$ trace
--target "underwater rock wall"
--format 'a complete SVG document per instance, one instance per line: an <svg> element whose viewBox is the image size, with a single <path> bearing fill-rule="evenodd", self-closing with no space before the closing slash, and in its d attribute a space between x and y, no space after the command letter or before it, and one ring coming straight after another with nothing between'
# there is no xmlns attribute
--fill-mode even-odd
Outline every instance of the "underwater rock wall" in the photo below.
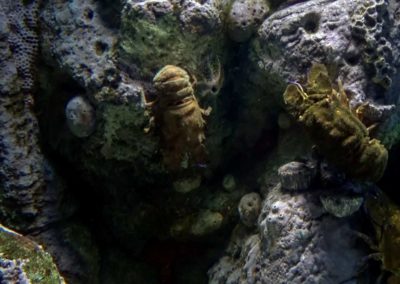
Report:
<svg viewBox="0 0 400 284"><path fill-rule="evenodd" d="M207 1L96 1L90 0L16 1L0 0L0 75L2 79L0 86L0 221L33 236L44 242L68 280L74 283L98 283L100 274L113 275L108 267L100 267L101 260L113 257L101 255L92 234L108 245L117 247L128 255L121 267L131 262L140 267L132 258L154 253L161 241L214 244L221 250L224 245L224 237L241 218L226 254L209 272L211 283L285 283L289 282L336 283L352 278L357 272L356 263L366 253L354 247L354 240L349 232L354 217L347 216L359 211L362 200L362 186L355 198L340 197L341 184L329 197L321 192L326 188L312 188L316 175L327 179L334 175L330 170L316 169L314 164L294 162L276 171L283 162L293 161L293 152L298 157L310 156L312 144L283 108L282 95L287 84L303 82L313 63L323 63L328 67L334 86L341 80L352 106L366 105L365 118L371 124L380 122L380 139L389 148L400 141L398 104L400 81L399 75L400 11L398 0L359 0L265 1L261 0ZM202 110L213 108L201 124L209 159L189 165L182 162L178 171L169 171L162 159L164 148L160 129L144 133L150 122L149 106L161 96L154 86L152 79L164 65L178 66L187 72L193 101L197 101ZM169 253L160 249L164 266L172 267ZM174 106L161 106L160 116L174 110ZM259 171L266 166L275 169L262 176ZM89 226L74 220L84 215ZM273 186L258 187L260 179ZM344 206L337 208L336 193ZM171 80L174 89L180 81Z"/></svg>
<svg viewBox="0 0 400 284"><path fill-rule="evenodd" d="M335 210L328 210L320 200L328 190L338 192L350 192L339 188L321 189L316 188L309 182L307 187L298 191L299 187L288 189L284 188L283 184L293 185L295 179L301 186L311 180L306 177L302 178L301 172L305 172L304 165L295 167L288 164L279 171L287 173L280 179L284 182L269 186L259 215L256 229L250 230L239 223L232 234L230 242L223 257L208 271L210 283L341 283L351 280L359 274L360 264L367 253L364 248L355 246L358 242L354 233L357 229L358 216L352 214L360 208L361 202L358 202L353 210L343 210L358 197L347 198L338 198L334 206ZM340 218L334 217L333 212L348 213ZM246 225L246 218L241 221Z"/></svg>
<svg viewBox="0 0 400 284"><path fill-rule="evenodd" d="M2 80L0 87L0 97L1 143L0 159L2 164L0 168L1 188L0 198L1 202L1 216L8 219L9 223L14 227L27 231L31 231L41 229L51 223L61 219L60 204L63 194L63 184L52 167L42 153L39 140L39 128L37 119L33 109L34 103L34 97L35 63L38 57L38 37L36 32L38 17L38 0L26 5L21 1L2 1L0 10L1 22L1 35L2 41L0 73Z"/></svg>

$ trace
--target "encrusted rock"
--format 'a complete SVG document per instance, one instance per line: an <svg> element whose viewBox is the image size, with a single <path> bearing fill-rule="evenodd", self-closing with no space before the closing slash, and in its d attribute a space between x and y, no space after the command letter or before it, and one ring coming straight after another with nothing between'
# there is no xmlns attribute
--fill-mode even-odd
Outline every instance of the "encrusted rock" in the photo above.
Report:
<svg viewBox="0 0 400 284"><path fill-rule="evenodd" d="M259 230L257 235L239 235L243 238L235 243L246 244L240 247L240 252L228 248L225 256L208 271L210 283L248 283L252 284L259 283L266 284L275 283L279 284L288 283L338 283L352 279L357 273L360 261L368 254L354 245L356 241L351 230L355 228L350 226L349 219L338 219L324 213L324 209L321 205L315 192L309 193L284 193L277 186L270 190L264 202L258 225Z"/></svg>
<svg viewBox="0 0 400 284"><path fill-rule="evenodd" d="M24 1L0 1L0 39L1 44L0 53L0 75L1 79L0 90L0 158L1 162L0 173L1 186L0 203L0 217L7 225L11 224L22 231L40 229L62 218L59 211L63 194L64 186L59 177L55 174L50 177L46 174L54 170L42 154L39 138L39 129L37 119L33 110L34 104L32 94L34 83L33 65L37 55L37 36L35 30L37 22L37 6L39 1L30 1L25 6Z"/></svg>
<svg viewBox="0 0 400 284"><path fill-rule="evenodd" d="M84 97L80 96L76 96L70 100L66 106L65 110L65 114L68 126L70 130L75 136L80 137L87 137L93 132L95 125L95 113L94 109L90 103Z"/></svg>
<svg viewBox="0 0 400 284"><path fill-rule="evenodd" d="M218 57L222 56L223 44L222 22L218 10L212 1L200 2L189 0L175 2L166 0L146 1L131 1L126 1L122 14L121 39L119 46L121 63L128 66L136 65L138 74L143 78L151 78L164 65L175 65L191 71L196 78L201 79L202 75L200 71L208 56L213 55Z"/></svg>
<svg viewBox="0 0 400 284"><path fill-rule="evenodd" d="M260 213L261 207L261 198L259 194L254 192L253 193L249 193L243 196L240 201L239 204L238 209L241 220L243 224L249 227L255 226L256 224L257 219Z"/></svg>
<svg viewBox="0 0 400 284"><path fill-rule="evenodd" d="M15 60L15 64L22 81L22 90L26 92L30 92L34 86L36 65L38 54L39 44L37 30L38 26L39 10L40 1L35 0L24 3L24 1L0 1L0 13L4 13L7 17L1 20L10 30L6 39L12 50Z"/></svg>
<svg viewBox="0 0 400 284"><path fill-rule="evenodd" d="M393 51L392 44L388 41L384 25L388 22L387 14L385 13L388 4L387 1L381 0L369 0L367 1L361 1L351 15L351 29L352 35L358 42L362 52L361 54L362 60L369 72L373 74L372 79L373 82L380 85L386 89L390 87L392 81L391 78L395 71L392 60L393 60Z"/></svg>
<svg viewBox="0 0 400 284"><path fill-rule="evenodd" d="M47 2L42 9L41 16L41 33L42 53L47 63L60 67L82 86L89 89L93 95L93 102L100 102L104 100L108 100L126 103L140 104L143 90L141 86L128 75L117 67L115 61L115 45L117 41L117 33L104 24L99 3L91 0L64 2Z"/></svg>
<svg viewBox="0 0 400 284"><path fill-rule="evenodd" d="M233 2L227 19L228 31L231 39L237 42L243 42L249 39L253 35L257 28L268 14L270 9L267 0L237 0Z"/></svg>
<svg viewBox="0 0 400 284"><path fill-rule="evenodd" d="M398 37L399 31L393 23L393 17L388 16L388 2L379 0L366 1L362 0L352 1L340 0L336 1L328 0L306 1L286 7L274 13L264 21L258 32L259 36L254 42L250 57L256 70L253 76L258 84L266 89L273 88L279 89L280 82L293 81L305 74L313 62L319 62L331 67L342 81L344 88L351 96L351 102L352 106L366 102L380 106L397 101L398 93L392 92L390 88L390 80L393 76L393 70L398 70L400 58L397 45L392 44ZM387 109L382 109L380 120L387 115ZM361 26L360 32L355 34L356 24ZM377 85L383 86L389 90L380 89ZM264 78L274 78L274 80L264 80ZM367 119L376 120L375 116Z"/></svg>
<svg viewBox="0 0 400 284"><path fill-rule="evenodd" d="M316 175L317 171L316 167L310 164L309 165L301 162L291 162L282 166L278 169L278 173L280 180L282 188L290 190L300 190L308 188L311 184Z"/></svg>
<svg viewBox="0 0 400 284"><path fill-rule="evenodd" d="M10 230L0 225L0 283L19 283L24 284L41 282L42 283L65 283L63 279L60 275L54 262L49 253L45 252L43 248L28 238Z"/></svg>

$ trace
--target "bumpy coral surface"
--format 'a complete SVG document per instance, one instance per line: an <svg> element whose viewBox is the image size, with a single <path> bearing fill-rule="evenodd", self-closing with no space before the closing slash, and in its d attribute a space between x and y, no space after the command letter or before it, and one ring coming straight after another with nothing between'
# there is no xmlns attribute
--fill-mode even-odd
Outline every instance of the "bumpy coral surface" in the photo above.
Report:
<svg viewBox="0 0 400 284"><path fill-rule="evenodd" d="M357 275L360 261L366 253L354 247L355 240L349 225L349 219L345 220L326 215L318 200L318 192L301 193L280 191L279 186L270 190L264 202L258 222L258 229L256 233L244 233L240 230L235 230L232 235L231 242L227 249L227 254L209 270L210 283L261 283L265 284L278 283L338 283L352 279Z"/></svg>
<svg viewBox="0 0 400 284"><path fill-rule="evenodd" d="M1 162L0 173L0 216L17 227L25 230L29 229L33 230L41 228L61 218L58 211L63 189L62 183L54 182L59 177L49 174L54 170L46 160L39 145L39 129L33 108L34 104L32 94L34 86L33 82L34 76L32 66L37 56L37 36L34 32L37 20L37 0L26 6L21 1L0 1L0 36L2 40L0 52L0 75L2 82L0 86L0 158Z"/></svg>
<svg viewBox="0 0 400 284"><path fill-rule="evenodd" d="M356 105L367 101L376 109L379 114L373 121L380 121L386 118L392 109L384 106L397 102L398 92L395 92L395 86L390 87L389 80L394 78L393 70L398 70L400 57L396 43L399 31L394 23L396 10L394 1L382 1L378 0L364 1L345 1L317 0L315 1L298 1L299 3L278 10L265 20L258 31L259 36L253 43L251 61L255 65L254 77L260 76L258 84L267 88L277 88L276 84L295 80L309 68L313 62L322 62L336 67L337 76L342 79L345 90L351 93L351 104ZM386 90L380 87L387 84ZM263 82L262 78L270 78Z"/></svg>
<svg viewBox="0 0 400 284"><path fill-rule="evenodd" d="M314 64L309 73L304 89L299 83L289 84L284 94L284 99L289 111L299 122L305 126L314 142L317 144L323 154L331 161L351 176L355 178L373 181L378 181L382 176L386 167L388 156L388 152L379 140L370 138L367 128L363 124L358 118L355 111L353 114L348 102L347 97L339 81L339 91L333 89L326 67L320 64Z"/></svg>

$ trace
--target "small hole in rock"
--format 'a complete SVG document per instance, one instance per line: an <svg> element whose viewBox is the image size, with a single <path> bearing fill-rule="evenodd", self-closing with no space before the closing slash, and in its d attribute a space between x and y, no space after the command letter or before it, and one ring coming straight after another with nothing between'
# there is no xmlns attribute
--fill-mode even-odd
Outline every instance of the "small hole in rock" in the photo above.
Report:
<svg viewBox="0 0 400 284"><path fill-rule="evenodd" d="M85 16L88 20L92 20L94 15L93 9L92 11L90 8L87 8L85 11L84 16L85 14Z"/></svg>
<svg viewBox="0 0 400 284"><path fill-rule="evenodd" d="M315 33L318 31L319 27L320 16L318 14L314 13L309 13L311 14L307 14L304 19L304 28L306 32L311 33Z"/></svg>
<svg viewBox="0 0 400 284"><path fill-rule="evenodd" d="M346 62L351 66L355 66L359 61L359 55L355 54L354 54L347 56L345 59Z"/></svg>
<svg viewBox="0 0 400 284"><path fill-rule="evenodd" d="M216 93L218 89L217 88L216 86L212 86L211 91L213 92L211 93Z"/></svg>
<svg viewBox="0 0 400 284"><path fill-rule="evenodd" d="M95 51L97 55L101 55L108 49L108 45L105 43L100 41L96 41L95 46Z"/></svg>

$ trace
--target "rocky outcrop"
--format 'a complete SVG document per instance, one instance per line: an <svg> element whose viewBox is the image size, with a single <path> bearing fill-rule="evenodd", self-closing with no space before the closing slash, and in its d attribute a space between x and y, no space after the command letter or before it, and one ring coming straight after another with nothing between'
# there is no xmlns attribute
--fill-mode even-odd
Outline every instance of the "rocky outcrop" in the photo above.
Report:
<svg viewBox="0 0 400 284"><path fill-rule="evenodd" d="M39 283L58 284L65 283L63 278L61 277L53 260L49 253L44 251L43 248L28 238L22 236L0 225L0 283Z"/></svg>
<svg viewBox="0 0 400 284"><path fill-rule="evenodd" d="M34 1L30 4L25 6L22 1L2 1L0 11L1 25L0 36L2 40L0 74L2 81L0 88L0 120L2 126L0 130L0 159L3 165L0 169L1 191L0 198L1 216L8 219L8 223L25 231L39 229L60 218L59 205L62 197L63 185L42 153L39 143L39 133L38 122L33 109L34 104L33 93L34 63L38 55L37 51L38 37L35 30L37 23L38 1Z"/></svg>
<svg viewBox="0 0 400 284"><path fill-rule="evenodd" d="M342 208L333 212L325 208L331 209L326 200L321 204L319 199L327 189L310 186L305 190L299 191L283 189L281 182L269 187L258 218L257 229L254 231L238 226L233 232L225 255L208 271L210 283L334 283L340 283L357 278L360 263L367 253L364 249L355 245L357 241L354 232L357 228L358 216L352 214L360 208L360 202L351 210L346 210L338 204L349 204L348 199L344 198L338 198L337 206ZM336 212L347 213L339 216ZM340 192L340 188L336 188L335 193ZM295 168L294 173L299 172ZM287 179L292 180L291 175Z"/></svg>
<svg viewBox="0 0 400 284"><path fill-rule="evenodd" d="M287 83L301 80L313 63L318 62L327 65L333 74L341 80L346 91L350 97L352 107L366 102L367 109L364 113L365 119L371 122L383 122L392 114L398 99L398 93L393 92L397 87L397 83L393 83L399 68L399 51L396 44L398 36L397 22L398 5L391 1L340 1L320 0L318 1L306 1L287 6L275 12L263 22L258 31L258 37L253 41L250 56L252 82L264 90L258 93L252 92L255 98L248 97L249 107L255 99L266 100L265 93L278 94L277 103L281 102L280 94ZM266 108L260 108L260 112L265 112Z"/></svg>

